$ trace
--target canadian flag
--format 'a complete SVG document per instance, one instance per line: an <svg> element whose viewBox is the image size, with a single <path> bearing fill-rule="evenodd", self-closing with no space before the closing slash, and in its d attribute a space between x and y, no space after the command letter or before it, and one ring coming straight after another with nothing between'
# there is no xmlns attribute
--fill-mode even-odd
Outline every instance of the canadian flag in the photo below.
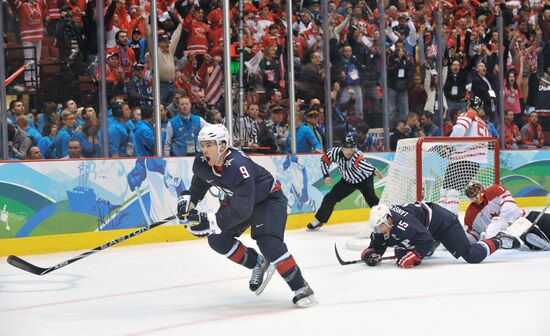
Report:
<svg viewBox="0 0 550 336"><path fill-rule="evenodd" d="M223 74L221 66L218 63L214 68L208 79L207 83L207 87L205 93L205 99L207 103L212 105L217 103L221 96L222 92L222 78Z"/></svg>

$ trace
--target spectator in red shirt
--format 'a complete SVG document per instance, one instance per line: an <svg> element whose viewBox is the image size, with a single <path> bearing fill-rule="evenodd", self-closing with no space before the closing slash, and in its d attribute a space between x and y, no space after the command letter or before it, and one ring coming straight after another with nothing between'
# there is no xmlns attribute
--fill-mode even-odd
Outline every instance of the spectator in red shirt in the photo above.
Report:
<svg viewBox="0 0 550 336"><path fill-rule="evenodd" d="M281 36L279 32L279 28L277 24L274 24L270 25L268 30L268 34L264 36L262 46L264 48L269 45L273 46L281 50L284 45L284 40Z"/></svg>
<svg viewBox="0 0 550 336"><path fill-rule="evenodd" d="M188 33L187 42L187 51L194 52L197 56L200 65L202 61L204 54L208 53L208 42L207 35L210 29L209 25L204 22L203 21L204 12L200 7L193 6L190 11L183 24L184 30Z"/></svg>
<svg viewBox="0 0 550 336"><path fill-rule="evenodd" d="M514 112L511 110L505 110L505 137L506 149L519 149L518 144L521 143L521 136L520 131L518 127L514 122Z"/></svg>
<svg viewBox="0 0 550 336"><path fill-rule="evenodd" d="M523 140L519 147L522 148L540 148L544 147L545 141L543 132L542 127L539 123L538 118L538 112L532 112L529 116L529 122L522 127L520 132Z"/></svg>
<svg viewBox="0 0 550 336"><path fill-rule="evenodd" d="M106 54L106 74L107 90L108 100L114 95L122 93L124 88L124 76L122 71L119 65L119 54L115 52L111 52ZM99 81L100 73L99 67L96 73L96 80Z"/></svg>
<svg viewBox="0 0 550 336"><path fill-rule="evenodd" d="M132 77L132 68L136 63L136 57L133 49L129 47L128 42L128 34L126 31L120 30L115 35L116 46L107 50L107 54L113 52L118 54L119 58L119 66L123 72L124 76L124 80L127 81Z"/></svg>
<svg viewBox="0 0 550 336"><path fill-rule="evenodd" d="M27 1L15 0L8 0L9 4L19 22L19 27L22 44L25 48L23 52L25 59L29 60L36 59L36 63L40 61L44 28L43 21L47 14L46 0L31 0ZM28 89L33 90L38 83L35 70L37 64L33 64L26 68L24 73L25 85Z"/></svg>

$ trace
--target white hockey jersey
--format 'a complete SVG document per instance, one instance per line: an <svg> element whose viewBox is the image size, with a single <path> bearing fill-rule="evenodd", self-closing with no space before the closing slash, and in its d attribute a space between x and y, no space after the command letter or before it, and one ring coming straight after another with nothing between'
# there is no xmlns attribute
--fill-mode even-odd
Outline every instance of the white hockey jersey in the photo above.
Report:
<svg viewBox="0 0 550 336"><path fill-rule="evenodd" d="M490 238L516 220L521 217L525 217L527 214L523 209L519 208L508 190L499 185L492 185L486 189L482 197L482 204L471 203L467 208L464 219L464 223L467 227L467 232L479 239L481 233L486 232L486 238Z"/></svg>
<svg viewBox="0 0 550 336"><path fill-rule="evenodd" d="M489 137L490 135L486 123L474 112L464 112L458 117L457 122L453 127L450 137ZM487 163L488 145L486 142L481 142L477 143L456 145L455 151L451 157L451 161L471 161L481 163Z"/></svg>
<svg viewBox="0 0 550 336"><path fill-rule="evenodd" d="M486 123L474 112L465 112L460 114L455 125L454 124L452 132L450 135L452 137L486 137L490 136Z"/></svg>

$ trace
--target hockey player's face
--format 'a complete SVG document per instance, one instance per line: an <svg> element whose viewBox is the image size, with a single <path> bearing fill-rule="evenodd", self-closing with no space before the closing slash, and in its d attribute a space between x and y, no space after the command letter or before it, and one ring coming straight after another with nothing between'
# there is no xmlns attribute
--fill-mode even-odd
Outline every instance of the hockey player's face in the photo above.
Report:
<svg viewBox="0 0 550 336"><path fill-rule="evenodd" d="M481 198L482 194L483 194L481 189L480 188L472 187L468 189L466 195L472 202L476 204L480 204L482 202Z"/></svg>
<svg viewBox="0 0 550 336"><path fill-rule="evenodd" d="M204 158L210 166L214 166L217 162L219 152L218 151L218 147L215 141L201 141L200 144L200 148Z"/></svg>
<svg viewBox="0 0 550 336"><path fill-rule="evenodd" d="M386 223L383 223L378 225L374 227L374 231L375 233L383 235L385 239L386 238L389 237L390 233L391 233L392 219L389 215Z"/></svg>

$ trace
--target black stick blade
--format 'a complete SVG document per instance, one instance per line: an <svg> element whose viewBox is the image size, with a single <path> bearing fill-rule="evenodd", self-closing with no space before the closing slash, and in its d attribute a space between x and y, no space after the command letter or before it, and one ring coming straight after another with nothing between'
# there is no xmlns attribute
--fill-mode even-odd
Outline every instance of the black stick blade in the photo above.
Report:
<svg viewBox="0 0 550 336"><path fill-rule="evenodd" d="M42 268L34 265L16 256L12 255L11 255L7 258L7 262L13 266L23 270L37 275L41 275L46 274L48 269Z"/></svg>
<svg viewBox="0 0 550 336"><path fill-rule="evenodd" d="M338 250L336 244L334 244L334 248L336 256L336 257L341 265L348 265L353 264L360 263L364 262L362 260L348 261L344 261L340 256L338 252Z"/></svg>

